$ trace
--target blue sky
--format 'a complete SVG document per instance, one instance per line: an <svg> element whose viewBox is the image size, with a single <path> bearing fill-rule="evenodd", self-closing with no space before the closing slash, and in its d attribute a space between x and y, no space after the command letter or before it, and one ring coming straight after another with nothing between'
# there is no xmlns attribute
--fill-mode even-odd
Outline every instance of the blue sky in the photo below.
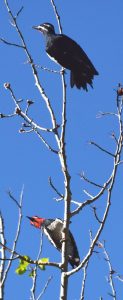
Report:
<svg viewBox="0 0 123 300"><path fill-rule="evenodd" d="M121 0L113 1L89 1L56 1L57 8L61 18L63 32L78 42L92 61L100 75L94 79L94 89L89 88L88 93L70 88L69 79L70 75L68 70L66 75L67 89L67 155L69 170L72 177L71 187L74 200L83 201L87 198L82 190L86 188L95 195L98 190L80 180L78 173L84 170L86 175L94 181L103 184L110 174L113 166L112 158L104 154L88 144L88 140L93 140L112 152L116 149L111 134L114 130L118 136L118 123L115 117L95 118L99 111L115 111L115 105L116 95L115 90L119 82L123 84L123 66L122 59L123 47L122 18L123 4ZM22 121L17 117L13 119L1 119L0 124L1 148L0 163L1 169L0 192L0 206L4 217L6 238L10 248L15 233L17 221L17 209L5 192L10 188L18 199L23 183L24 185L23 218L20 237L17 247L18 252L28 255L35 260L38 250L40 232L29 225L26 215L37 215L48 218L63 217L63 204L54 202L55 194L47 182L50 175L58 189L63 193L63 179L57 155L48 151L38 138L32 134L18 134ZM1 67L0 88L0 113L11 113L14 108L10 95L3 87L4 82L10 82L15 94L18 99L31 99L36 102L30 109L30 116L43 127L50 127L51 123L45 105L37 91L32 73L23 50L0 43L0 63ZM31 27L44 22L52 23L58 32L58 27L50 1L46 0L38 1L26 1L18 0L16 4L12 0L8 2L15 15L23 4L24 8L18 19L18 23L35 63L49 68L59 70L59 66L49 60L44 50L44 41L42 36ZM122 184L122 166L120 166L112 197L112 204L110 212L101 240L105 239L114 269L123 274L122 262L123 254L123 244L122 197L123 193ZM107 300L111 298L107 293L111 291L105 277L109 271L100 249L100 255L94 255L89 264L85 296L85 300L97 299L101 296ZM94 219L92 210L88 208L72 219L71 229L75 236L79 250L82 259L86 253L89 245L89 229L95 232L97 224ZM52 105L59 123L61 122L62 92L61 80L59 75L39 70L39 74L41 82L51 100ZM20 277L15 274L16 263L14 263L8 278L5 291L5 300L14 299L29 300L31 284L31 279L26 275ZM53 278L43 298L45 300L50 299L52 294L54 300L59 299L59 272L50 267L44 272L39 272L38 292L43 288L49 276L53 274ZM2 0L0 12L0 36L11 42L20 43L17 33L10 23L10 18ZM68 300L79 300L82 277L82 270L70 279L69 287ZM43 256L49 257L51 261L60 261L60 255L44 238ZM123 292L122 283L115 279L115 283L119 300ZM100 217L103 209L105 197L97 205ZM55 146L53 137L49 135L48 140Z"/></svg>

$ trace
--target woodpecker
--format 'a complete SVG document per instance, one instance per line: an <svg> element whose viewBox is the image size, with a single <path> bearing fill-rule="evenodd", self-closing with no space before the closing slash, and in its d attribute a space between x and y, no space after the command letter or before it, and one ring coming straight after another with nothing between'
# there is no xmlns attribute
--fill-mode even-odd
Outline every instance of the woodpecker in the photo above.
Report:
<svg viewBox="0 0 123 300"><path fill-rule="evenodd" d="M78 89L82 88L87 91L88 91L87 86L88 83L92 88L94 86L93 85L92 81L94 77L94 75L98 75L98 71L97 71L88 57L82 48L73 40L67 36L63 34L57 34L56 35L55 30L53 25L49 23L44 23L42 24L37 26L33 26L33 29L35 29L42 33L43 33L45 40L46 48L46 52L50 58L54 60L58 63L63 67L70 70L70 84L72 88L75 85Z"/></svg>
<svg viewBox="0 0 123 300"><path fill-rule="evenodd" d="M61 251L62 249L62 238L63 222L62 220L57 218L55 219L49 219L41 218L37 216L29 217L28 216L26 217L30 219L30 224L36 227L37 228L42 229L44 233L52 244L53 244L53 246L57 248L57 250ZM68 261L71 265L73 268L78 266L80 262L80 259L77 247L73 236L71 232L69 230L67 245L67 249Z"/></svg>

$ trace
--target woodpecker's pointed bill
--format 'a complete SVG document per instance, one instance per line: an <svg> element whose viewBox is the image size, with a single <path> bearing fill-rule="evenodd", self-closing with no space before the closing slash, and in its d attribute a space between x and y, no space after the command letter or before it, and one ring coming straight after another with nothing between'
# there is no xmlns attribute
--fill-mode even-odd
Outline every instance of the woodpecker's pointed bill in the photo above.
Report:
<svg viewBox="0 0 123 300"><path fill-rule="evenodd" d="M43 27L42 29L41 25L37 25L39 26L33 26L32 28L36 30L41 30L39 31L43 32Z"/></svg>
<svg viewBox="0 0 123 300"><path fill-rule="evenodd" d="M30 224L34 226L35 226L35 227L40 229L44 220L43 218L38 218L37 216L33 217L31 217L27 216L27 217L30 221Z"/></svg>
<svg viewBox="0 0 123 300"><path fill-rule="evenodd" d="M26 216L29 220L33 221L33 218L28 216Z"/></svg>
<svg viewBox="0 0 123 300"><path fill-rule="evenodd" d="M41 218L37 216L33 216L35 217L26 217L30 219L30 224L37 228L42 229L44 233L48 238L51 243L60 251L62 250L62 237L63 225L63 221L60 219L47 219ZM68 261L71 265L73 268L79 265L80 261L80 259L76 243L73 236L71 232L69 230L69 233L67 243L67 249Z"/></svg>
<svg viewBox="0 0 123 300"><path fill-rule="evenodd" d="M93 86L93 80L94 76L99 74L98 72L82 48L73 40L67 36L63 34L57 34L56 35L55 30L53 25L49 23L44 23L42 24L37 26L33 26L33 28L44 34L45 40L46 48L46 52L50 58L54 60L58 63L63 67L70 70L71 71L70 76L70 83L72 88L75 85L78 89L82 88L87 91L87 87L88 83L92 88Z"/></svg>

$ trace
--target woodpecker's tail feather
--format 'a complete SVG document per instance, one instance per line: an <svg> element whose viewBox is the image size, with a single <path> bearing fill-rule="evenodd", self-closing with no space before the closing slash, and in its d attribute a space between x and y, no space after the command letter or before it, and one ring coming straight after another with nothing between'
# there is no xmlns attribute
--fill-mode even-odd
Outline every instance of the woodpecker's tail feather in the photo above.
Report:
<svg viewBox="0 0 123 300"><path fill-rule="evenodd" d="M83 88L84 90L88 91L87 84L89 84L93 89L93 82L92 82L94 75L98 75L98 73L95 69L95 73L89 72L88 74L86 73L82 73L81 75L80 71L71 71L70 78L70 80L71 88L75 87L74 86L74 85L79 89Z"/></svg>
<svg viewBox="0 0 123 300"><path fill-rule="evenodd" d="M68 260L70 264L72 267L73 268L77 267L78 265L79 267L80 262L80 258L79 257L73 258L69 256L69 259Z"/></svg>

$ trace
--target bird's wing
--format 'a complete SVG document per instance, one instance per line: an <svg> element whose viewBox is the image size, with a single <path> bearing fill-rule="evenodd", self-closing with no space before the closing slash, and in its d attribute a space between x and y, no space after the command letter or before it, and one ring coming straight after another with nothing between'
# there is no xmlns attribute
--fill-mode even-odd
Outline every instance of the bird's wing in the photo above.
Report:
<svg viewBox="0 0 123 300"><path fill-rule="evenodd" d="M71 61L74 67L77 63L77 67L84 67L92 69L92 70L95 75L98 74L92 63L82 48L73 40L65 35L61 35L63 34L59 35L56 35L53 40L48 50L48 52L46 48L46 51L52 56L53 55L58 62L62 65L63 65L64 61L69 65L65 66L66 68L71 69Z"/></svg>
<svg viewBox="0 0 123 300"><path fill-rule="evenodd" d="M69 253L69 257L79 262L80 261L78 249L74 238L73 235L69 229L69 236L68 243Z"/></svg>
<svg viewBox="0 0 123 300"><path fill-rule="evenodd" d="M61 242L62 236L63 223L61 219L56 219L54 220L48 220L52 222L51 223L44 227L44 232L45 234L53 245L59 250L61 251L62 241Z"/></svg>

